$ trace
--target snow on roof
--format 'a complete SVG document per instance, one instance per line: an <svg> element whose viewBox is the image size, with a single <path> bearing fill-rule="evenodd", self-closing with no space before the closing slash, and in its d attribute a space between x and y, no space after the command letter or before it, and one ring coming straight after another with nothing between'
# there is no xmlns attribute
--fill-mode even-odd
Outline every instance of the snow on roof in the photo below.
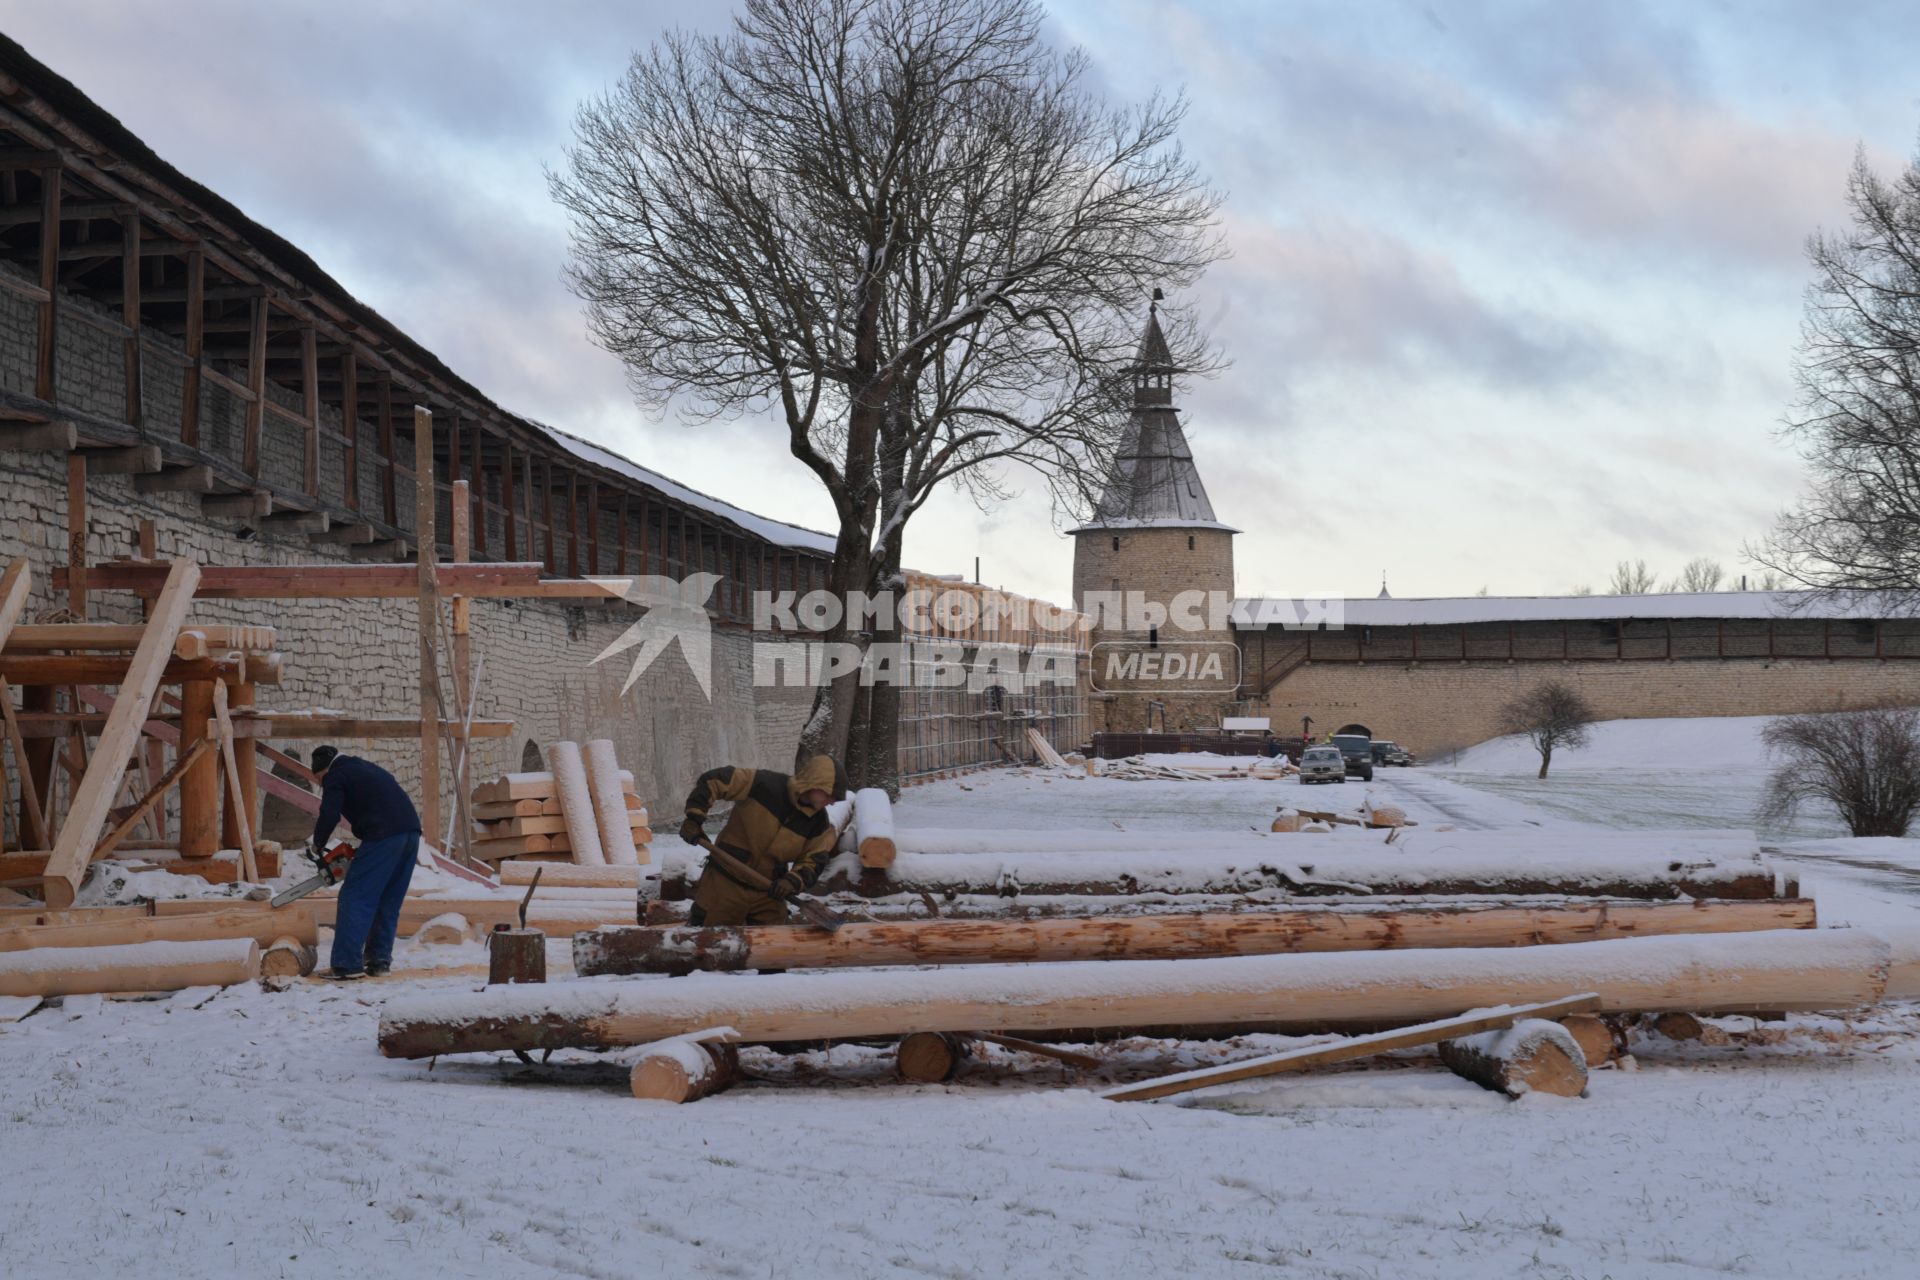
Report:
<svg viewBox="0 0 1920 1280"><path fill-rule="evenodd" d="M1902 616L1908 611L1885 593L1855 593L1840 597L1807 591L1732 591L1622 595L1401 598L1348 598L1339 601L1345 626L1452 625L1491 622L1708 618L1729 619L1805 618L1824 619L1868 619ZM1240 598L1234 601L1230 618L1236 627L1255 628L1291 622L1301 617L1300 600L1276 598Z"/></svg>
<svg viewBox="0 0 1920 1280"><path fill-rule="evenodd" d="M777 545L829 555L835 550L835 538L829 534L761 516L688 487L644 467L600 445L546 424L535 422L536 426L547 432L555 441L583 460L627 476L658 491L668 498L711 513L732 523L751 534Z"/></svg>

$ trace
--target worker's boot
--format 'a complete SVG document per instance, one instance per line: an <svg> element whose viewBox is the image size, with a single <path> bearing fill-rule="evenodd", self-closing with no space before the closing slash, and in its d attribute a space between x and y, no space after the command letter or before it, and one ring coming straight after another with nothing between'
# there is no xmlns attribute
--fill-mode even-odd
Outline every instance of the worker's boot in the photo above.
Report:
<svg viewBox="0 0 1920 1280"><path fill-rule="evenodd" d="M367 976L367 971L362 971L330 969L325 976L331 981L351 981L363 979Z"/></svg>
<svg viewBox="0 0 1920 1280"><path fill-rule="evenodd" d="M366 975L370 977L380 977L389 973L392 967L390 962L369 962L366 969Z"/></svg>

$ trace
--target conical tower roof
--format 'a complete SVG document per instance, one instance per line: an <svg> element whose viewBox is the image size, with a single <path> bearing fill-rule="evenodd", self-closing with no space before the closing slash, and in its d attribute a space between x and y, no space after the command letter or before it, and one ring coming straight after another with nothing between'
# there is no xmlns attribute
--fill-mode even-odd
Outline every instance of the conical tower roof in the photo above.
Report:
<svg viewBox="0 0 1920 1280"><path fill-rule="evenodd" d="M1071 532L1144 527L1184 527L1239 531L1217 521L1172 400L1172 378L1178 372L1155 310L1150 310L1149 322L1141 342L1134 371L1134 400L1128 425L1116 454L1114 468L1091 520Z"/></svg>

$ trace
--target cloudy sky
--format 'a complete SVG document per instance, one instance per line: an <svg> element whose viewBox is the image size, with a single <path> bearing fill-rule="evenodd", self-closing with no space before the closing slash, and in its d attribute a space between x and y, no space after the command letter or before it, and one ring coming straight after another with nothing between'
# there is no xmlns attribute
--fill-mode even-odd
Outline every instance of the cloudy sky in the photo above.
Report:
<svg viewBox="0 0 1920 1280"><path fill-rule="evenodd" d="M1057 37L1087 48L1110 95L1183 87L1193 102L1185 143L1224 193L1231 259L1213 270L1197 300L1234 366L1183 394L1194 451L1220 517L1245 529L1237 550L1242 593L1372 594L1384 570L1395 594L1550 593L1605 581L1615 560L1640 557L1666 573L1702 554L1742 571L1739 550L1797 490L1802 470L1775 432L1790 403L1808 231L1841 220L1844 177L1857 147L1884 170L1906 162L1920 129L1919 8L1902 2L1543 3L1055 0ZM578 306L559 282L566 231L541 178L568 142L571 111L671 22L724 23L725 8L631 0L527 5L464 0L126 3L122 0L0 0L5 30L190 173L285 235L505 406L592 437L682 481L768 514L825 527L829 505L764 423L690 426L634 408L617 363L588 343ZM957 497L918 516L908 560L932 572L968 572L978 554L987 582L1064 599L1072 549L1036 483L1029 499L984 514Z"/></svg>

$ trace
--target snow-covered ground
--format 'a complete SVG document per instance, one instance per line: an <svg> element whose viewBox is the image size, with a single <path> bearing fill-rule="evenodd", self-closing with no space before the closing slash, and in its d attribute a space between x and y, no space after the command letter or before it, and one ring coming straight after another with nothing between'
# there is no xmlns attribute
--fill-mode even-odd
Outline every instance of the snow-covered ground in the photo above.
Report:
<svg viewBox="0 0 1920 1280"><path fill-rule="evenodd" d="M1912 1274L1920 1178L1920 1009L1893 1006L1859 1019L1718 1020L1727 1044L1635 1043L1636 1069L1596 1071L1589 1099L1506 1101L1451 1076L1417 1050L1374 1064L1137 1105L1101 1102L1088 1085L1269 1051L1296 1042L1269 1035L1207 1045L1133 1042L1107 1047L1094 1078L996 1049L952 1086L900 1086L886 1051L852 1045L790 1058L749 1049L750 1084L686 1107L637 1102L627 1094L622 1054L561 1053L542 1067L475 1057L416 1063L382 1060L373 1047L379 1006L396 995L472 988L475 973L423 973L431 954L404 946L396 977L342 988L306 982L278 995L250 988L142 1004L75 998L0 1029L0 1272L23 1276L796 1277L939 1276L1664 1277L1904 1277ZM1133 782L998 772L911 790L898 809L900 828L982 826L1208 834L1265 828L1276 805L1355 809L1364 796L1403 807L1422 825L1562 833L1629 822L1606 809L1614 769L1557 762L1550 796L1507 785L1509 763L1491 749L1448 770L1383 770L1375 783L1301 789L1296 781ZM1920 840L1786 843L1820 899L1824 922L1888 927L1920 920ZM1652 770L1714 793L1731 767L1709 742L1692 766L1654 757ZM1632 821L1643 827L1752 826L1728 807ZM1289 841L1379 841L1379 835L1345 831ZM704 975L675 983L754 981L751 975ZM475 965L472 948L448 950L450 963ZM1653 731L1636 760L1669 740Z"/></svg>

